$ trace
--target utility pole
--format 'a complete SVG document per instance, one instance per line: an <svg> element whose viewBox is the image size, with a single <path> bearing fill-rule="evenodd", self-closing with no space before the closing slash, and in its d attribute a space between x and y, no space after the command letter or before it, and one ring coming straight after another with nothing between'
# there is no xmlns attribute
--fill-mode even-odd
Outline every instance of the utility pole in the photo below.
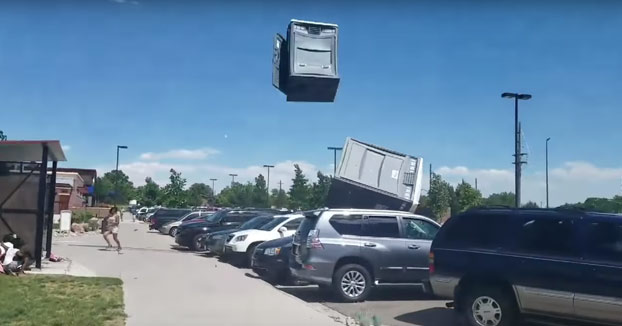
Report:
<svg viewBox="0 0 622 326"><path fill-rule="evenodd" d="M549 208L549 172L548 153L548 145L551 138L549 136L546 140L546 150L545 154L546 160L546 208Z"/></svg>
<svg viewBox="0 0 622 326"><path fill-rule="evenodd" d="M283 181L279 180L279 195L282 190L282 182Z"/></svg>
<svg viewBox="0 0 622 326"><path fill-rule="evenodd" d="M475 189L478 190L478 180L479 179L475 178Z"/></svg>
<svg viewBox="0 0 622 326"><path fill-rule="evenodd" d="M127 149L128 147L129 146L121 145L117 145L116 162L116 167L115 171L118 171L119 161L119 150L122 149Z"/></svg>
<svg viewBox="0 0 622 326"><path fill-rule="evenodd" d="M515 144L514 158L515 172L515 205L518 209L520 207L521 199L521 166L526 162L522 162L522 156L520 144L520 139L518 107L518 100L528 100L533 97L529 94L507 93L502 93L502 98L514 98L514 104Z"/></svg>
<svg viewBox="0 0 622 326"><path fill-rule="evenodd" d="M274 165L268 165L264 164L263 167L267 168L267 198L269 203L270 190L270 186L269 182L270 178L270 168L274 168Z"/></svg>
<svg viewBox="0 0 622 326"><path fill-rule="evenodd" d="M433 174L432 169L432 165L430 162L429 167L429 188L432 188L431 187L432 180ZM430 189L428 189L428 190L429 191Z"/></svg>
<svg viewBox="0 0 622 326"><path fill-rule="evenodd" d="M332 150L334 154L334 172L333 177L337 176L336 175L336 161L337 151L340 151L344 149L341 147L327 147L328 150Z"/></svg>
<svg viewBox="0 0 622 326"><path fill-rule="evenodd" d="M231 187L232 186L233 186L235 182L235 177L239 175L235 174L232 173L228 175L232 177Z"/></svg>

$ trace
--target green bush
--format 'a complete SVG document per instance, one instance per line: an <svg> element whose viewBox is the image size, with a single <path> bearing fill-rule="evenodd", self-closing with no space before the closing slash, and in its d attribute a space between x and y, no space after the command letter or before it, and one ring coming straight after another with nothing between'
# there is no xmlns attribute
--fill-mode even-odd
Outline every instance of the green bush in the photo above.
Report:
<svg viewBox="0 0 622 326"><path fill-rule="evenodd" d="M88 211L74 211L72 215L72 223L88 223L89 220L95 216L90 212Z"/></svg>

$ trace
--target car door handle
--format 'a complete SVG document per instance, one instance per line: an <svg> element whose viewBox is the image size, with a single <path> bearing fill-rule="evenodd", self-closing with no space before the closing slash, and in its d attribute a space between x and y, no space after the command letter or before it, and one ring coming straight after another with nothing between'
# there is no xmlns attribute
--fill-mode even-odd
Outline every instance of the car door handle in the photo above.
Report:
<svg viewBox="0 0 622 326"><path fill-rule="evenodd" d="M408 249L416 249L414 250L420 249L420 246L415 244L410 244L409 246L408 244Z"/></svg>
<svg viewBox="0 0 622 326"><path fill-rule="evenodd" d="M366 247L376 247L376 244L375 243L365 242L364 245Z"/></svg>

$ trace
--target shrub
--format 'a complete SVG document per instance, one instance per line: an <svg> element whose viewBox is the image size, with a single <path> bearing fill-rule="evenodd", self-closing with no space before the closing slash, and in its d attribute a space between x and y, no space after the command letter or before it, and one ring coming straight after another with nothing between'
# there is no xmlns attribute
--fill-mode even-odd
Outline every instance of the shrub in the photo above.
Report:
<svg viewBox="0 0 622 326"><path fill-rule="evenodd" d="M92 213L88 211L74 211L72 215L72 223L88 223L89 220L94 217Z"/></svg>

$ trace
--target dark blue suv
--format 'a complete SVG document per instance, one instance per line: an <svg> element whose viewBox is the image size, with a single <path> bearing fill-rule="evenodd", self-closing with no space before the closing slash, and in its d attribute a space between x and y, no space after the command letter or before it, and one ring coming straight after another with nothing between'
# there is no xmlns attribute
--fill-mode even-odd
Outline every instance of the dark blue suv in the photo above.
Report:
<svg viewBox="0 0 622 326"><path fill-rule="evenodd" d="M501 326L516 325L520 319L541 319L562 320L565 324L576 321L618 325L622 325L622 215L578 211L534 209L475 209L452 218L443 225L432 244L430 255L430 279L432 290L437 296L454 300L454 306L469 326Z"/></svg>

